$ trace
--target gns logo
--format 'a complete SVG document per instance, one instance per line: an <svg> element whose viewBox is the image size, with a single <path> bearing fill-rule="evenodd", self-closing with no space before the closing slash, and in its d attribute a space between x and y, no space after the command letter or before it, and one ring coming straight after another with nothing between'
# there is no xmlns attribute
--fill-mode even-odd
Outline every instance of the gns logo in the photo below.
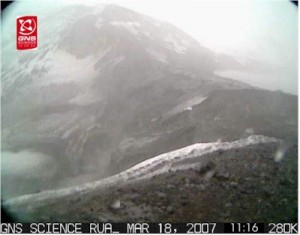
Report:
<svg viewBox="0 0 300 235"><path fill-rule="evenodd" d="M21 16L23 17L18 17L16 20L16 27L17 35L16 42L16 46L18 50L24 50L33 49L37 48L37 26L38 28L37 16Z"/></svg>

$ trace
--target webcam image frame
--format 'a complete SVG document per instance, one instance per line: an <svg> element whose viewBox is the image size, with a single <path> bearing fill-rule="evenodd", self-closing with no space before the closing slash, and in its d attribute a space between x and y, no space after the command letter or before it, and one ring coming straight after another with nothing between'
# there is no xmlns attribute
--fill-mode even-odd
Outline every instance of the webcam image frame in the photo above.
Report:
<svg viewBox="0 0 300 235"><path fill-rule="evenodd" d="M130 0L94 1L67 0L49 1L22 0L1 2L2 19L1 62L1 231L13 233L23 232L34 233L58 232L67 233L179 233L233 233L237 232L266 233L297 233L298 211L298 3L291 1L181 1Z"/></svg>

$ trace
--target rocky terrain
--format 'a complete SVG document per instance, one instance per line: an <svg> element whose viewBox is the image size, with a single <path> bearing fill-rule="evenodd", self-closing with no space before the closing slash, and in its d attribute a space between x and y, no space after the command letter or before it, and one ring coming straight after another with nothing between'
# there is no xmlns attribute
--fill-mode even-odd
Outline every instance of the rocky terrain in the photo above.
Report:
<svg viewBox="0 0 300 235"><path fill-rule="evenodd" d="M174 153L174 159L179 156L186 156L178 163L164 172L143 177L142 174L136 175L134 180L123 177L116 183L111 183L89 189L82 187L82 191L73 190L73 193L57 196L53 193L48 193L48 197L35 195L23 198L7 204L9 211L14 212L14 216L21 221L72 221L89 222L93 221L102 222L109 221L118 222L122 221L149 222L181 222L185 221L210 222L230 222L234 221L249 222L297 222L297 143L292 141L286 142L279 142L274 142L246 145L233 148L220 148L216 147L211 151L198 152L193 150L193 157L186 155L182 152ZM159 172L159 168L155 167L151 172ZM134 169L140 169L140 165ZM165 158L170 155L164 154Z"/></svg>
<svg viewBox="0 0 300 235"><path fill-rule="evenodd" d="M281 163L275 163L273 157L277 146L267 145L262 145L209 154L210 161L205 169L197 170L187 170L162 175L149 181L143 181L138 184L129 185L129 187L117 187L103 196L95 196L88 202L84 203L74 210L75 217L69 217L69 213L58 215L61 220L70 221L122 221L181 222L185 221L202 222L230 222L234 221L247 222L297 222L297 159L297 145L293 146L287 154L287 158ZM121 202L121 209L113 210L109 207L113 202L112 198ZM49 217L45 216L45 221L55 218L56 214Z"/></svg>
<svg viewBox="0 0 300 235"><path fill-rule="evenodd" d="M112 159L113 165L118 171L126 169L141 160L144 160L170 150L177 149L194 143L220 141L230 141L245 137L254 134L260 134L284 139L287 138L292 139L297 137L297 97L280 92L273 92L264 90L245 89L241 90L218 90L213 92L200 103L192 106L190 110L186 110L168 115L163 116L156 120L148 130L144 126L143 129L146 133L151 133L148 138L140 135L122 144L116 151L112 153Z"/></svg>

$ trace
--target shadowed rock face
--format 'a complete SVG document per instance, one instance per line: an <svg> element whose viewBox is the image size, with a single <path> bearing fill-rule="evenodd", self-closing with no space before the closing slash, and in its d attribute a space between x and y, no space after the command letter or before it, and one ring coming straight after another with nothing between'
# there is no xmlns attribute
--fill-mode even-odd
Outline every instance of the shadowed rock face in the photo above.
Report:
<svg viewBox="0 0 300 235"><path fill-rule="evenodd" d="M52 178L46 188L64 187L105 177L114 174L144 160L165 152L183 147L198 142L222 140L233 140L250 135L247 131L282 138L297 136L297 97L282 93L255 89L246 84L214 75L217 66L214 53L201 46L198 42L174 26L114 5L109 5L96 8L69 6L62 10L64 19L56 17L62 13L58 11L44 16L53 19L53 24L47 28L47 38L43 35L44 26L40 24L42 40L38 50L21 56L16 54L14 62L8 67L3 66L2 77L2 151L11 152L26 151L30 149L46 155L56 160L50 165L59 168L59 177ZM24 189L20 194L33 193L31 189ZM3 50L4 57L10 53L9 47ZM195 102L197 97L204 97L199 103Z"/></svg>

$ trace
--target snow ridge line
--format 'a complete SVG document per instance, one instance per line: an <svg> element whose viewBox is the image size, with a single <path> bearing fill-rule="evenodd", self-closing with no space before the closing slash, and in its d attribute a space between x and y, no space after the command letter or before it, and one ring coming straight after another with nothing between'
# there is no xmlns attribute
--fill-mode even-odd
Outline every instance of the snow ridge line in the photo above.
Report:
<svg viewBox="0 0 300 235"><path fill-rule="evenodd" d="M40 202L56 198L56 199L73 195L85 194L91 191L99 189L103 187L115 185L119 183L132 181L154 177L152 176L165 173L171 170L180 169L172 166L173 163L177 163L183 160L190 159L221 150L226 150L245 147L251 145L263 143L272 143L279 142L279 139L268 137L261 135L253 135L246 138L231 142L222 142L200 143L194 144L183 148L159 155L150 159L144 161L116 175L97 181L69 188L54 190L49 190L34 194L30 194L11 199L4 202L4 206L18 206L33 202Z"/></svg>

